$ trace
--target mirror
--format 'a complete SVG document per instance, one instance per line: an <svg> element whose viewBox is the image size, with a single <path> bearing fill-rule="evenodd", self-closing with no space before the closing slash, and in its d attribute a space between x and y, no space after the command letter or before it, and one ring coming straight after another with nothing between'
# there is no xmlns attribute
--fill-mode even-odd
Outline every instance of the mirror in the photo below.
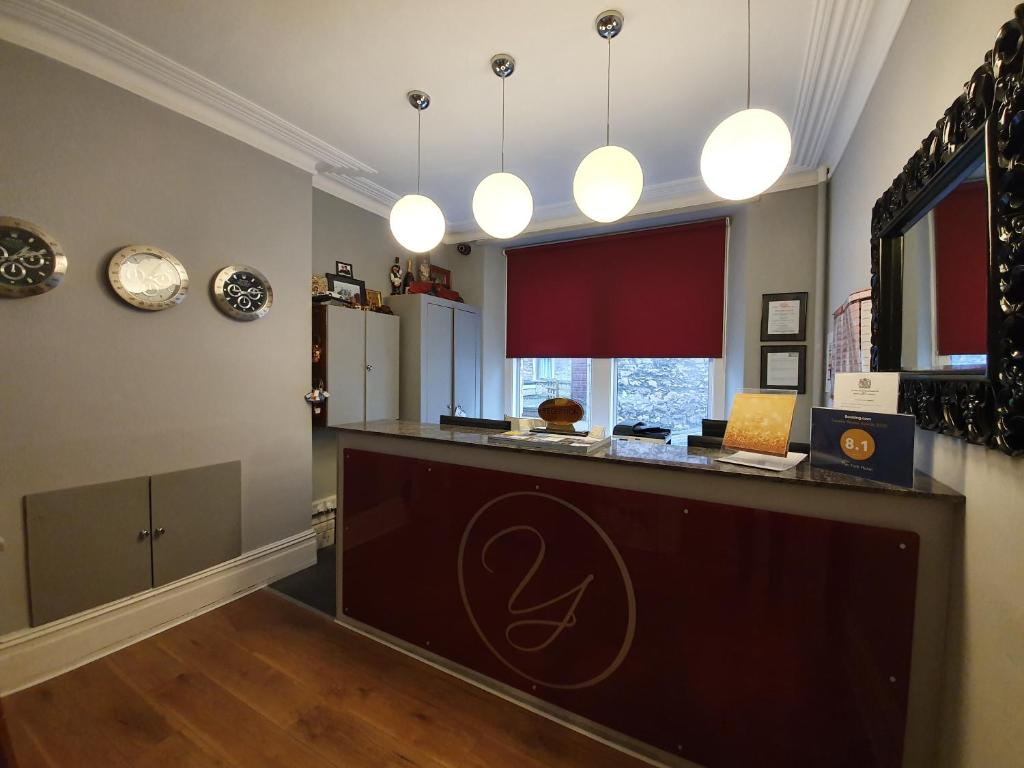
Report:
<svg viewBox="0 0 1024 768"><path fill-rule="evenodd" d="M1024 105L1018 85L1024 77L1024 3L999 30L994 46L871 209L871 369L900 372L900 409L914 416L919 427L1024 458L1024 129ZM983 217L971 196L983 193L987 211Z"/></svg>
<svg viewBox="0 0 1024 768"><path fill-rule="evenodd" d="M902 318L901 371L985 372L987 368L987 331L989 256L989 230L987 190L983 152L977 156L960 177L928 203L926 210L903 234L902 253Z"/></svg>

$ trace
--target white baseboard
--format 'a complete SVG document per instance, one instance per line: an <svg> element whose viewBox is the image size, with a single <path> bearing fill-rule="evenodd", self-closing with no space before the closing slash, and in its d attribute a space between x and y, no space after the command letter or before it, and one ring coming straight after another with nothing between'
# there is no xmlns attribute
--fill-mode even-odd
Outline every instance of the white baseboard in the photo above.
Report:
<svg viewBox="0 0 1024 768"><path fill-rule="evenodd" d="M248 552L236 558L182 579L39 627L16 631L0 637L0 695L6 695L47 680L233 600L316 562L316 537L314 531L308 530Z"/></svg>

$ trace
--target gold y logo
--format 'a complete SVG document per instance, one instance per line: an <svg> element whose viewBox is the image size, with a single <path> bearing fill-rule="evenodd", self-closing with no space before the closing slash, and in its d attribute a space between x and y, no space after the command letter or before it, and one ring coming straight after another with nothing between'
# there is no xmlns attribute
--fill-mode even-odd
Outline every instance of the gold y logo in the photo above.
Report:
<svg viewBox="0 0 1024 768"><path fill-rule="evenodd" d="M487 562L487 552L494 542L508 535L521 531L532 533L536 537L538 546L535 558L530 568L512 593L507 604L508 612L513 616L534 614L546 608L557 604L571 597L567 610L561 620L523 619L511 622L506 628L505 635L507 642L516 649L526 652L540 651L550 645L565 628L575 626L577 622L575 611L587 588L594 578L593 574L588 574L579 585L546 601L527 607L517 607L516 602L525 588L529 585L544 561L546 550L546 543L540 532L532 526L520 525L507 528L493 535L484 545L481 552L481 563L490 573L494 572ZM514 629L538 626L552 627L552 631L547 639L533 645L522 645L515 642L512 637Z"/></svg>
<svg viewBox="0 0 1024 768"><path fill-rule="evenodd" d="M610 676L629 654L635 632L636 608L632 582L620 553L604 530L579 508L552 495L536 492L516 492L499 496L480 507L463 531L458 558L458 578L463 605L476 632L490 652L509 669L536 684L558 689L579 689L596 685ZM496 552L499 548L505 552L504 569ZM599 592L587 604L584 598L595 589ZM549 542L557 547L549 556ZM586 605L585 615L578 613Z"/></svg>

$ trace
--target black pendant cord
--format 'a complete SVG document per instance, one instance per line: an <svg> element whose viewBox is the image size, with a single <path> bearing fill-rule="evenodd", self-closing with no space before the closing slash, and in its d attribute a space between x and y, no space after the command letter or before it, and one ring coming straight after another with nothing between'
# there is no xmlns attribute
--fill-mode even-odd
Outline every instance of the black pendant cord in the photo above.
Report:
<svg viewBox="0 0 1024 768"><path fill-rule="evenodd" d="M417 180L416 194L420 195L421 160L421 127L422 109L417 107L417 109Z"/></svg>
<svg viewBox="0 0 1024 768"><path fill-rule="evenodd" d="M747 0L747 41L748 45L747 54L747 79L746 102L746 107L749 111L751 104L751 1Z"/></svg>
<svg viewBox="0 0 1024 768"><path fill-rule="evenodd" d="M610 89L611 67L611 37L607 37L608 49L607 76L606 107L606 146L610 145Z"/></svg>
<svg viewBox="0 0 1024 768"><path fill-rule="evenodd" d="M501 77L501 101L502 105L501 116L501 132L500 155L500 171L504 173L504 163L505 155L504 151L505 137L505 85L506 77Z"/></svg>

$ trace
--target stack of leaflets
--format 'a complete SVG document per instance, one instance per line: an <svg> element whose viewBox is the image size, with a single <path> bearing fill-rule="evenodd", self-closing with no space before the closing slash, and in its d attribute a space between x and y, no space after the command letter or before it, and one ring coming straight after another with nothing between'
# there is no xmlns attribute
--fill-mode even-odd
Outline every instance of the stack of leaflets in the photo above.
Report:
<svg viewBox="0 0 1024 768"><path fill-rule="evenodd" d="M489 435L487 439L489 443L499 445L553 451L557 452L588 455L596 452L610 445L610 437L594 437L567 435L560 435L548 433L534 433L526 431L509 431L498 434Z"/></svg>

